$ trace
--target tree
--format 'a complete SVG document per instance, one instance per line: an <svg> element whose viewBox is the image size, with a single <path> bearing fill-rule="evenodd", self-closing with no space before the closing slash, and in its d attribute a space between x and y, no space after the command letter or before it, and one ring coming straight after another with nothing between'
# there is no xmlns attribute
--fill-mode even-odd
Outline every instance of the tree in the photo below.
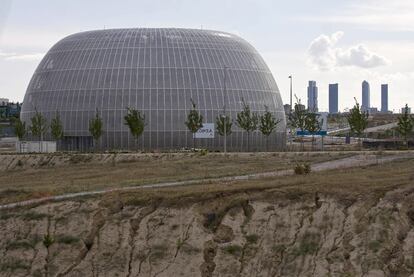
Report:
<svg viewBox="0 0 414 277"><path fill-rule="evenodd" d="M99 116L99 112L97 108L96 112L95 117L90 120L89 125L89 131L93 138L94 141L95 151L98 144L99 140L102 135L103 131L103 123L101 117Z"/></svg>
<svg viewBox="0 0 414 277"><path fill-rule="evenodd" d="M315 133L320 131L322 127L318 119L318 114L316 113L307 113L305 120L305 123L306 129L312 136L312 151L314 147L314 137Z"/></svg>
<svg viewBox="0 0 414 277"><path fill-rule="evenodd" d="M260 116L260 121L259 130L260 130L262 134L266 136L266 150L268 150L268 143L269 137L274 130L275 130L277 126L281 121L280 119L276 120L274 116L269 111L267 106L265 106L265 112L264 114Z"/></svg>
<svg viewBox="0 0 414 277"><path fill-rule="evenodd" d="M139 138L142 134L144 130L145 126L145 115L138 111L138 110L131 108L127 108L127 113L124 117L124 124L128 126L133 137L134 137L136 145L138 146L138 140Z"/></svg>
<svg viewBox="0 0 414 277"><path fill-rule="evenodd" d="M258 117L256 113L251 112L249 105L245 103L244 99L242 97L243 110L237 114L237 123L240 128L244 129L247 133L247 150L250 151L249 142L249 137L251 132L256 130L258 125Z"/></svg>
<svg viewBox="0 0 414 277"><path fill-rule="evenodd" d="M15 133L19 140L20 141L25 137L27 133L26 124L25 122L21 121L21 119L20 118L16 118L14 121L14 129Z"/></svg>
<svg viewBox="0 0 414 277"><path fill-rule="evenodd" d="M47 120L42 114L35 109L35 114L31 119L31 124L30 129L33 135L38 137L40 142L40 150L42 153L42 145L43 137L46 133L48 129Z"/></svg>
<svg viewBox="0 0 414 277"><path fill-rule="evenodd" d="M227 115L223 113L224 114L219 114L216 118L216 123L217 127L216 128L219 135L224 136L224 152L225 154L227 150L226 143L226 139L232 132L231 127L232 129L232 123L233 125L231 118Z"/></svg>
<svg viewBox="0 0 414 277"><path fill-rule="evenodd" d="M193 147L195 150L195 134L203 125L203 117L199 112L196 107L196 105L192 99L191 98L192 108L187 117L187 122L186 120L185 124L190 131L193 135Z"/></svg>
<svg viewBox="0 0 414 277"><path fill-rule="evenodd" d="M398 132L403 136L405 143L408 149L408 138L412 131L414 126L414 117L410 116L408 112L408 104L406 104L404 110L404 111L401 116L398 117L398 121L397 128Z"/></svg>
<svg viewBox="0 0 414 277"><path fill-rule="evenodd" d="M295 94L296 102L293 111L290 113L289 118L290 123L293 128L299 129L303 132L306 128L306 120L308 111L307 111L301 103L301 101ZM302 138L301 145L302 151L304 148L303 139Z"/></svg>
<svg viewBox="0 0 414 277"><path fill-rule="evenodd" d="M52 138L57 141L61 140L64 136L63 127L60 117L59 113L57 112L56 111L56 115L53 119L52 117L51 123L50 125Z"/></svg>
<svg viewBox="0 0 414 277"><path fill-rule="evenodd" d="M354 98L356 103L355 104L353 108L349 110L349 115L347 116L347 120L350 127L352 133L356 134L359 140L360 146L361 148L361 141L360 137L365 129L366 129L368 122L368 113L362 111L359 104L355 98Z"/></svg>

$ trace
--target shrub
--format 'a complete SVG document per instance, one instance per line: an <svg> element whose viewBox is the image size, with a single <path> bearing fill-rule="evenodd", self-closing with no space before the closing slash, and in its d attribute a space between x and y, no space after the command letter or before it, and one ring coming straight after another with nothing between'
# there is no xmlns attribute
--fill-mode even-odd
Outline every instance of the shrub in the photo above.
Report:
<svg viewBox="0 0 414 277"><path fill-rule="evenodd" d="M46 248L48 248L54 243L54 239L48 234L44 236L43 243Z"/></svg>
<svg viewBox="0 0 414 277"><path fill-rule="evenodd" d="M201 149L200 152L200 156L206 156L208 153L208 149Z"/></svg>
<svg viewBox="0 0 414 277"><path fill-rule="evenodd" d="M295 167L294 168L294 173L297 175L301 175L308 174L312 171L311 170L310 164L306 163L296 163Z"/></svg>
<svg viewBox="0 0 414 277"><path fill-rule="evenodd" d="M229 245L227 246L226 246L222 249L227 253L235 256L239 256L240 255L242 251L242 247L239 245Z"/></svg>

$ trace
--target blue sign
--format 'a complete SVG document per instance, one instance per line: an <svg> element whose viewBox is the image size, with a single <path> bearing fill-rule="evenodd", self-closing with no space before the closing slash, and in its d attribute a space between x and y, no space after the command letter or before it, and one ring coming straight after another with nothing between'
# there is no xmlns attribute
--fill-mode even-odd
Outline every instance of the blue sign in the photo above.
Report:
<svg viewBox="0 0 414 277"><path fill-rule="evenodd" d="M313 135L318 136L325 136L327 135L327 131L320 131L312 133L306 130L304 131L298 131L295 133L299 136L309 136Z"/></svg>

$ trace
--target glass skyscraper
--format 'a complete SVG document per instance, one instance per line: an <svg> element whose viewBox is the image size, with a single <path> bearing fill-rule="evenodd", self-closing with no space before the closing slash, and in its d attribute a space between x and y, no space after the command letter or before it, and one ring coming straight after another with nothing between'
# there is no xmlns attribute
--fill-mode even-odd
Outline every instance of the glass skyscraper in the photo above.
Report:
<svg viewBox="0 0 414 277"><path fill-rule="evenodd" d="M329 113L334 114L334 113L338 113L338 85L337 83L335 84L329 84Z"/></svg>
<svg viewBox="0 0 414 277"><path fill-rule="evenodd" d="M381 87L381 112L386 113L388 112L388 84L382 84Z"/></svg>
<svg viewBox="0 0 414 277"><path fill-rule="evenodd" d="M308 88L307 87L308 105L308 110L312 112L318 112L318 88L316 85L316 81L309 81Z"/></svg>
<svg viewBox="0 0 414 277"><path fill-rule="evenodd" d="M285 117L282 100L276 83L268 67L257 51L245 40L233 34L218 31L168 28L139 28L90 31L71 35L63 39L51 48L40 63L29 84L24 100L21 116L28 126L36 110L42 113L49 122L58 112L62 120L65 135L61 147L68 150L91 149L92 138L89 132L89 123L97 111L103 122L103 134L98 145L103 149L178 149L192 146L192 135L185 126L186 117L191 108L191 100L195 102L206 123L215 123L217 116L223 113L224 105L228 114L234 120L243 107L242 100L250 106L252 112L260 114L265 111L265 106L280 121L276 131L269 137L269 149L283 149L285 142ZM145 130L137 145L123 121L128 107L134 108L144 113L146 122ZM229 150L242 151L247 149L247 133L233 123L232 134L228 136L227 145ZM223 139L216 133L214 138L197 140L197 147L222 150ZM266 139L258 130L250 134L251 150L265 150ZM50 129L45 138L50 140Z"/></svg>
<svg viewBox="0 0 414 277"><path fill-rule="evenodd" d="M365 79L362 83L362 100L361 109L364 111L369 111L370 105L370 86L369 84Z"/></svg>

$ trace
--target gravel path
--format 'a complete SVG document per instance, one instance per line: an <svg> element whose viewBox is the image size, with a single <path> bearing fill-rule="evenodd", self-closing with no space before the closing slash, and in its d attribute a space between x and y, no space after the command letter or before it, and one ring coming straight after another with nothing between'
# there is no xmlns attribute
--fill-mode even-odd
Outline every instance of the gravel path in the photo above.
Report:
<svg viewBox="0 0 414 277"><path fill-rule="evenodd" d="M151 184L136 186L132 186L109 189L93 191L89 191L76 193L71 193L55 196L46 197L13 203L2 205L0 205L0 210L8 209L25 206L42 203L41 202L62 200L85 196L97 195L102 194L119 191L126 191L158 188L175 187L180 186L195 185L207 182L209 183L255 179L278 176L294 175L293 169L277 171L234 176L215 178L180 181L176 182L168 182ZM407 152L405 153L387 156L379 156L371 154L358 155L341 159L318 163L311 165L312 171L319 171L330 170L340 168L347 168L371 165L376 164L380 164L397 160L414 158L414 152Z"/></svg>

